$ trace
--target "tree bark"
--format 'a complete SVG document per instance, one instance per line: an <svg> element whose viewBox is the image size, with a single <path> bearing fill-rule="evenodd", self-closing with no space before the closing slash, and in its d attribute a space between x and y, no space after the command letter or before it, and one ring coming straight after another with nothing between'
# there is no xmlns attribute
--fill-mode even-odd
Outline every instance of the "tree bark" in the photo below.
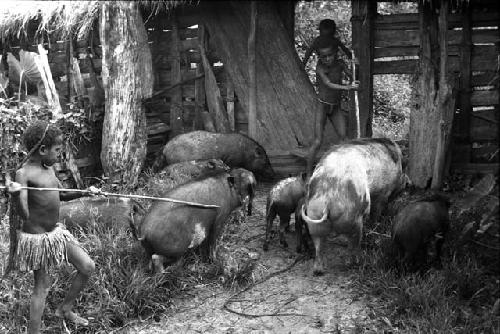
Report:
<svg viewBox="0 0 500 334"><path fill-rule="evenodd" d="M258 89L257 93L258 113L256 121L257 141L261 143L266 150L289 150L301 145L311 145L314 128L314 115L321 109L315 93L288 34L272 2L260 1L257 34L259 40L256 47L256 56ZM211 41L215 46L233 82L236 95L241 106L248 114L249 104L248 42L250 27L250 2L210 2L210 6L205 7L201 17L210 34ZM330 132L326 144L333 136L333 131Z"/></svg>
<svg viewBox="0 0 500 334"><path fill-rule="evenodd" d="M248 56L249 95L248 108L248 132L249 136L257 140L257 104L256 59L256 36L257 14L258 8L257 10L258 1L252 0L250 6L250 28L247 42Z"/></svg>
<svg viewBox="0 0 500 334"><path fill-rule="evenodd" d="M449 83L448 66L448 41L447 37L448 27L447 28L449 4L448 0L443 0L440 2L439 25L440 59L440 75L438 99L439 104L437 109L439 121L437 130L438 136L431 187L433 189L439 189L442 185L443 179L446 172L445 168L447 152L449 147L455 107L455 98L453 94L453 86Z"/></svg>
<svg viewBox="0 0 500 334"><path fill-rule="evenodd" d="M410 114L410 142L409 175L414 185L421 188L428 187L439 189L442 185L443 178L445 174L447 153L451 139L451 132L455 107L455 97L452 90L456 84L455 80L450 80L448 60L448 19L449 4L447 0L432 4L428 2L419 3L421 43L419 87L419 106ZM435 9L439 9L439 22L437 17Z"/></svg>
<svg viewBox="0 0 500 334"><path fill-rule="evenodd" d="M352 32L353 48L356 57L359 61L359 76L356 76L360 83L360 91L358 92L359 100L359 111L360 133L355 133L361 137L372 137L373 101L373 35L374 31L373 26L373 18L377 13L376 2L370 1L352 0ZM350 116L350 121L354 124L354 117ZM349 127L352 133L356 125ZM354 99L354 92L349 96Z"/></svg>
<svg viewBox="0 0 500 334"><path fill-rule="evenodd" d="M103 124L101 160L105 175L109 177L111 182L120 182L131 186L135 185L145 160L147 139L145 110L141 99L150 97L153 89L152 62L150 50L147 41L147 34L139 10L137 2L117 1L115 2L102 2L100 34L103 54L102 63L103 84L106 96L105 113Z"/></svg>

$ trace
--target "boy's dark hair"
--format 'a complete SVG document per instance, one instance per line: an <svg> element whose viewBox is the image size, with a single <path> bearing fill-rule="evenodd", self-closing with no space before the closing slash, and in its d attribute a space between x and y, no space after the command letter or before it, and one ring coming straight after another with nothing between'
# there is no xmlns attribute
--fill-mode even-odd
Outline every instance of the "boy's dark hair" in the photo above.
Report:
<svg viewBox="0 0 500 334"><path fill-rule="evenodd" d="M319 30L329 30L333 32L331 33L335 33L336 29L336 24L334 20L330 19L323 19L325 20L321 20L319 24Z"/></svg>
<svg viewBox="0 0 500 334"><path fill-rule="evenodd" d="M62 135L62 131L53 124L48 123L47 121L37 120L29 125L26 129L23 136L25 146L29 152L36 145L40 146L43 145L50 147L56 143L56 139Z"/></svg>

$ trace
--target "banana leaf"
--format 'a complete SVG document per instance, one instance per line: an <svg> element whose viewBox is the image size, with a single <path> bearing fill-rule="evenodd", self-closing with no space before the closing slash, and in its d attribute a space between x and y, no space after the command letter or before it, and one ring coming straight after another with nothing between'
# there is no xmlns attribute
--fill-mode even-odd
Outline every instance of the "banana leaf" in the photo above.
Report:
<svg viewBox="0 0 500 334"><path fill-rule="evenodd" d="M19 54L21 60L18 60L13 54L9 52L7 56L7 61L9 65L9 77L11 81L17 85L24 84L25 81L36 85L42 80L41 75L38 69L35 59L38 55L37 53L21 50Z"/></svg>

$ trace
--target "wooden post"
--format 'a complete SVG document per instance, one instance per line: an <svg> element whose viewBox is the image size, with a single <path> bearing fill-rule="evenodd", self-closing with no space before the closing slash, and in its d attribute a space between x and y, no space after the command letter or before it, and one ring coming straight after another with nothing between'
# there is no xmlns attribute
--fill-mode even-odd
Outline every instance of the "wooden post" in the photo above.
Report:
<svg viewBox="0 0 500 334"><path fill-rule="evenodd" d="M412 110L410 117L409 151L408 174L413 183L416 187L423 188L430 186L430 182L433 175L433 168L435 160L438 126L428 126L438 124L440 119L437 114L438 102L438 97L437 66L440 63L438 50L432 46L439 45L437 34L438 30L436 16L431 2L419 2L420 49L418 86L417 87L419 108Z"/></svg>
<svg viewBox="0 0 500 334"><path fill-rule="evenodd" d="M86 94L86 91L83 78L81 74L79 64L77 58L73 57L71 57L70 62L71 60L72 76L72 84L75 91L76 96L80 97Z"/></svg>
<svg viewBox="0 0 500 334"><path fill-rule="evenodd" d="M352 8L352 35L353 49L359 61L359 76L360 86L359 91L360 137L371 137L372 133L373 103L373 18L376 13L376 1L352 0L351 4Z"/></svg>
<svg viewBox="0 0 500 334"><path fill-rule="evenodd" d="M226 86L227 84L226 91L226 107L228 116L229 124L231 131L235 132L235 123L234 102L235 96L234 91L234 87L233 83L231 79L228 74L226 81Z"/></svg>
<svg viewBox="0 0 500 334"><path fill-rule="evenodd" d="M471 76L472 34L471 18L472 6L472 2L464 2L463 5L465 7L462 13L462 41L460 49L460 67L461 71L460 80L460 113L458 114L457 127L458 138L460 142L468 145L469 149L461 154L459 158L461 162L467 163L470 162L471 154L470 132L471 126L471 115L472 111L471 98Z"/></svg>
<svg viewBox="0 0 500 334"><path fill-rule="evenodd" d="M195 114L193 127L195 131L204 128L203 123L204 125L202 114L205 110L205 100L206 98L205 93L204 82L204 78L200 78L195 81ZM205 38L203 23L198 26L198 41L203 44L202 39ZM197 63L196 74L198 76L204 73L202 62Z"/></svg>
<svg viewBox="0 0 500 334"><path fill-rule="evenodd" d="M206 54L206 47L203 42L206 39L204 38L199 44L200 53L203 64L205 75L205 93L207 98L207 102L209 111L214 117L215 121L215 125L218 132L222 133L229 132L230 130L229 124L226 112L220 91L216 81L215 75L213 71L210 63Z"/></svg>
<svg viewBox="0 0 500 334"><path fill-rule="evenodd" d="M440 63L439 100L437 111L440 115L437 132L438 138L435 156L432 182L431 189L438 189L442 186L443 176L445 172L446 157L450 139L454 113L455 111L455 99L453 95L453 88L450 84L448 78L448 40L447 36L448 30L447 24L448 22L449 0L441 0L438 23L439 27Z"/></svg>
<svg viewBox="0 0 500 334"><path fill-rule="evenodd" d="M70 34L67 41L66 42L66 68L67 90L67 94L68 102L71 102L72 90L72 61L73 53L72 38L72 34Z"/></svg>
<svg viewBox="0 0 500 334"><path fill-rule="evenodd" d="M48 62L47 53L43 45L39 44L38 47L38 51L39 55L34 58L42 79L45 89L47 100L51 108L56 119L61 118L63 115L62 109L60 105L59 98L52 76L50 67ZM70 146L66 144L65 154L66 152L66 165L71 172L77 186L79 188L83 187L83 183Z"/></svg>
<svg viewBox="0 0 500 334"><path fill-rule="evenodd" d="M100 34L102 49L102 76L106 99L105 104L105 113L103 122L101 160L104 173L109 178L109 182L115 182L133 186L137 183L138 177L145 161L147 148L147 123L143 99L151 96L154 82L153 76L151 51L148 43L147 34L140 11L138 3L129 1L100 2Z"/></svg>
<svg viewBox="0 0 500 334"><path fill-rule="evenodd" d="M257 96L256 75L256 42L257 8L257 2L255 0L251 1L250 22L250 27L247 46L248 48L248 62L249 84L249 97L248 120L248 134L252 139L258 140L257 135L257 104L256 100Z"/></svg>
<svg viewBox="0 0 500 334"><path fill-rule="evenodd" d="M182 86L177 86L171 90L170 111L170 126L171 130L170 135L171 138L183 132L182 107ZM181 65L180 44L177 20L176 14L172 13L172 39L171 50L172 54L171 75L171 83L181 82Z"/></svg>
<svg viewBox="0 0 500 334"><path fill-rule="evenodd" d="M35 60L43 82L44 84L46 96L48 103L51 107L54 115L57 118L61 117L63 113L60 105L59 98L52 76L47 56L47 50L42 46L44 45L38 44L38 50L39 56L35 57Z"/></svg>

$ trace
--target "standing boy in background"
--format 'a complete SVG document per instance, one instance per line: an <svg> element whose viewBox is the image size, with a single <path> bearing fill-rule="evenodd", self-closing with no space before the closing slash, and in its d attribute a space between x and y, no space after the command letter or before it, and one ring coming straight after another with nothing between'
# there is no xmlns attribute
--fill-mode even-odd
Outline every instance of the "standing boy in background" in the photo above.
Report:
<svg viewBox="0 0 500 334"><path fill-rule="evenodd" d="M23 224L21 229L18 233L18 242L15 261L21 271L34 271L34 289L31 300L28 333L39 333L46 299L51 283L49 273L50 268L66 262L72 263L77 268L77 273L62 304L57 308L56 315L75 324L86 326L89 322L72 311L73 302L84 287L95 267L94 263L75 238L58 222L60 204L60 200L69 200L83 196L82 193L74 193L54 191L44 191L23 189L22 187L47 188L62 188L60 183L55 174L53 165L57 162L62 149L63 139L62 133L56 126L44 121L36 121L27 128L24 134L25 147L32 153L28 160L16 173L15 182L8 184L8 190L13 196L17 203ZM92 194L98 194L99 190L93 187L88 188Z"/></svg>
<svg viewBox="0 0 500 334"><path fill-rule="evenodd" d="M313 50L317 52L319 58L316 69L316 78L318 86L318 97L322 105L319 113L319 117L316 117L315 132L315 137L313 143L309 149L307 161L307 174L311 176L316 155L321 145L327 116L332 124L338 137L340 142L346 140L347 117L341 109L342 90L357 90L359 86L357 82L347 85L342 84L342 79L345 73L348 78L352 77L347 67L343 61L338 58L338 48L340 47L347 56L352 57L351 53L339 39L335 37L336 25L333 20L322 20L319 25L320 29L320 36L315 39L306 54L303 63L305 65Z"/></svg>

